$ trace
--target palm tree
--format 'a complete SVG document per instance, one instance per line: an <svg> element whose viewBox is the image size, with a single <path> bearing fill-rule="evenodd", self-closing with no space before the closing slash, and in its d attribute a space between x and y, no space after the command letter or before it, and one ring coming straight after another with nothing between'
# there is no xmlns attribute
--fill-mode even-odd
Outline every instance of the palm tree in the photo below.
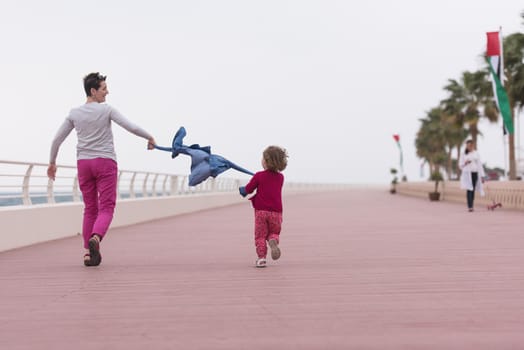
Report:
<svg viewBox="0 0 524 350"><path fill-rule="evenodd" d="M457 153L457 161L460 157L461 148L469 134L468 130L464 128L463 124L459 123L456 119L454 115L450 115L442 111L441 120L444 126L444 137L446 144L447 155L446 172L448 175L448 179L452 180L452 174L456 174L460 178L460 169L456 166L457 162L455 162L455 168L453 161L452 152L456 147Z"/></svg>
<svg viewBox="0 0 524 350"><path fill-rule="evenodd" d="M435 120L439 120L446 153L445 160L445 169L449 180L453 179L453 174L460 175L460 169L457 168L453 169L453 159L452 155L453 149L457 148L457 160L460 156L460 152L462 145L468 136L469 132L460 121L458 122L455 115L446 113L442 107L431 109L430 114Z"/></svg>
<svg viewBox="0 0 524 350"><path fill-rule="evenodd" d="M462 145L469 133L472 139L476 144L478 137L481 133L477 125L482 117L493 123L498 121L499 115L494 101L492 97L493 93L491 85L487 78L488 74L487 69L473 72L466 71L462 73L460 80L449 79L447 84L444 88L449 94L447 98L441 101L442 108L455 125L454 132L452 138L455 142L454 146L457 151L457 159L459 159ZM458 167L454 170L459 177L460 175L460 170ZM451 167L452 160L448 159L448 167Z"/></svg>
<svg viewBox="0 0 524 350"><path fill-rule="evenodd" d="M447 159L446 144L446 126L442 121L442 111L439 107L431 109L427 114L426 117L420 120L422 124L417 134L415 142L418 157L424 159L428 162L430 169L430 174L432 174L439 171L441 166L444 165Z"/></svg>
<svg viewBox="0 0 524 350"><path fill-rule="evenodd" d="M465 99L464 87L456 79L449 79L447 84L444 89L449 92L448 98L440 102L441 107L446 114L453 123L457 130L465 130L462 133L463 139L457 140L454 146L457 150L457 155L456 159L459 159L463 141L470 133L470 128L466 131L464 128L466 124L466 115L464 111ZM460 177L460 170L457 166L456 172Z"/></svg>
<svg viewBox="0 0 524 350"><path fill-rule="evenodd" d="M493 95L491 85L487 78L488 74L487 70L481 70L473 72L464 71L459 81L450 78L447 85L443 88L449 93L449 97L441 102L443 108L445 112L454 117L457 123L467 126L472 139L476 143L480 132L478 128L478 124L481 118L485 118L494 123L498 121L498 114L494 106L492 95Z"/></svg>
<svg viewBox="0 0 524 350"><path fill-rule="evenodd" d="M512 120L514 123L515 113L520 113L524 106L524 34L520 33L514 33L504 38L504 74L506 78L505 87L509 100L512 113ZM509 177L513 180L517 178L516 169L515 144L514 134L509 134ZM524 18L524 12L520 15Z"/></svg>

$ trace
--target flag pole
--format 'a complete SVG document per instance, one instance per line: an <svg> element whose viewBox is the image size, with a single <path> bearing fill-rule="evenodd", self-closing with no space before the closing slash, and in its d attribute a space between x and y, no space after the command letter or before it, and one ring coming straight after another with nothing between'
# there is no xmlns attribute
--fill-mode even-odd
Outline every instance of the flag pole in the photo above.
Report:
<svg viewBox="0 0 524 350"><path fill-rule="evenodd" d="M506 139L506 135L503 133L502 137L504 154L504 176L507 181L508 179L508 163Z"/></svg>
<svg viewBox="0 0 524 350"><path fill-rule="evenodd" d="M501 83L504 87L506 78L504 73L504 58L503 45L502 26L499 26L499 37L501 49L500 66ZM508 167L508 161L509 139L510 135L509 132L503 135L504 139L504 148L505 170L505 175L506 179L509 179L509 174L507 169ZM517 125L517 148L519 153L517 157L520 159L520 135L519 137L520 131L520 122ZM513 113L513 111L510 112Z"/></svg>
<svg viewBox="0 0 524 350"><path fill-rule="evenodd" d="M504 134L508 134L507 148L506 145L506 139L503 134L505 174L507 177L508 173L507 167L509 161L510 173L510 177L514 159L515 160L514 138L510 138L511 134L514 134L515 124L513 113L504 84L505 80L504 69L503 40L501 34L503 28L499 25L499 32L487 32L487 44L486 57L488 65L488 70L490 71L495 101L500 114L503 120L504 129ZM509 150L509 155L513 158L509 160L507 150Z"/></svg>
<svg viewBox="0 0 524 350"><path fill-rule="evenodd" d="M509 132L504 132L503 135L504 158L504 173L506 180L509 179L508 168L508 159L509 137ZM504 70L504 60L503 45L502 30L502 26L499 26L499 37L501 50L500 55L500 77L502 85L504 86L505 77ZM503 130L507 131L506 130L505 126L503 121Z"/></svg>
<svg viewBox="0 0 524 350"><path fill-rule="evenodd" d="M519 166L521 162L521 155L520 136L520 112L518 108L517 108L515 112L516 112L516 116L517 130L517 160L516 169L517 175L518 177L519 167Z"/></svg>
<svg viewBox="0 0 524 350"><path fill-rule="evenodd" d="M403 159L403 155L402 148L400 142L400 135L398 134L394 134L393 137L396 143L399 150L400 159L399 160L399 164L401 176L401 180L404 176Z"/></svg>
<svg viewBox="0 0 524 350"><path fill-rule="evenodd" d="M401 179L405 178L404 177L404 173L403 160L403 153L402 148L400 142L398 144L400 152L400 163L401 175Z"/></svg>

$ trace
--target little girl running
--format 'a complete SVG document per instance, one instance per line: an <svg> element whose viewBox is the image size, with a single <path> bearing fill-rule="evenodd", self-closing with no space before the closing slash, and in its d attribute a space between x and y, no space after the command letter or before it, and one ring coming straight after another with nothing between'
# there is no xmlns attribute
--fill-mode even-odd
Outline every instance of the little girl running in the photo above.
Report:
<svg viewBox="0 0 524 350"><path fill-rule="evenodd" d="M244 197L256 190L256 194L250 198L255 212L255 243L257 256L256 267L266 267L267 246L267 241L271 250L271 256L273 260L279 259L281 252L278 245L280 236L283 210L282 205L282 189L284 181L284 176L280 173L287 167L287 160L288 156L286 150L277 146L269 146L264 150L262 160L262 166L265 170L256 173L251 179L245 187L240 187L239 192Z"/></svg>

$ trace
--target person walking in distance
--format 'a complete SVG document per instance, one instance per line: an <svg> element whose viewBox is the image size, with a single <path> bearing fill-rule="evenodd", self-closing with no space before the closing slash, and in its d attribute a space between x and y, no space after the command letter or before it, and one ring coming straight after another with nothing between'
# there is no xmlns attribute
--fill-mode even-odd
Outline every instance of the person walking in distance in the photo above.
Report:
<svg viewBox="0 0 524 350"><path fill-rule="evenodd" d="M479 192L481 196L484 196L483 184L485 175L484 169L474 143L471 139L466 142L466 147L464 152L461 156L459 162L459 166L461 170L460 187L466 190L467 203L468 211L473 212L474 208L475 191Z"/></svg>
<svg viewBox="0 0 524 350"><path fill-rule="evenodd" d="M104 238L112 221L116 202L118 172L112 132L112 121L128 131L148 141L147 148L154 149L155 139L146 131L128 120L113 107L104 103L109 92L106 83L106 77L97 72L88 74L83 80L84 88L87 98L85 104L72 109L58 130L52 142L47 176L54 181L57 172L56 161L60 146L73 129L77 130L77 162L78 180L84 203L83 223L82 227L83 243L85 249L84 266L98 266L102 260L100 252L100 243Z"/></svg>

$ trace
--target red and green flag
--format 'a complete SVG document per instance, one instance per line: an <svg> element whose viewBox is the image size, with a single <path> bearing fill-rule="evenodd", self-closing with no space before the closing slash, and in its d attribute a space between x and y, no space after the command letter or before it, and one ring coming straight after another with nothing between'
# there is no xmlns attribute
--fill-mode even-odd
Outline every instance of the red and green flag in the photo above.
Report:
<svg viewBox="0 0 524 350"><path fill-rule="evenodd" d="M507 93L505 90L503 83L504 77L502 40L501 39L500 32L487 32L487 61L489 70L491 74L495 100L502 117L505 129L511 134L513 134L514 130L510 104Z"/></svg>
<svg viewBox="0 0 524 350"><path fill-rule="evenodd" d="M400 153L400 160L399 164L400 166L401 172L403 175L403 154L400 142L400 137L398 134L394 134L393 137L396 143Z"/></svg>

